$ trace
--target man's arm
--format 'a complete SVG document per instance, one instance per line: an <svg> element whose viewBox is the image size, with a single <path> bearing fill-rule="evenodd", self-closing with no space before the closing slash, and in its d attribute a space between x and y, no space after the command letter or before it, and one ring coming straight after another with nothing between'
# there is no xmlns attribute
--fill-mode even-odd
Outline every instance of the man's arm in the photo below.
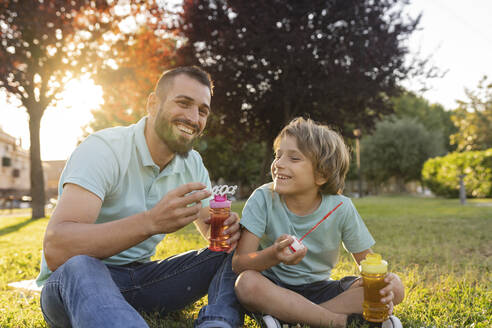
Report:
<svg viewBox="0 0 492 328"><path fill-rule="evenodd" d="M43 246L46 261L50 270L54 271L67 260L76 255L87 255L102 259L112 256L137 244L155 234L175 232L198 218L201 207L200 200L210 196L210 192L204 189L204 185L200 183L191 183L180 186L167 194L150 210L132 215L122 219L100 224L95 224L103 201L94 194L77 185L68 183L64 187L61 197L47 227L44 239ZM186 206L196 202L194 206Z"/></svg>

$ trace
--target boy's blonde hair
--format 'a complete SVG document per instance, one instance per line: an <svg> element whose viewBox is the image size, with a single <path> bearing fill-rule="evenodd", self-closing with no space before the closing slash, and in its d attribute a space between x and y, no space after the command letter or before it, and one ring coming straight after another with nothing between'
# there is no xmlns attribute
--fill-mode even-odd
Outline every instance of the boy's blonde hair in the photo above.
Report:
<svg viewBox="0 0 492 328"><path fill-rule="evenodd" d="M345 177L349 168L349 152L341 135L325 125L317 123L310 119L305 119L301 117L297 117L284 127L274 141L274 150L278 150L281 139L287 136L293 136L297 141L297 146L302 153L311 160L315 173L319 174L328 181L320 187L320 192L326 194L336 194L341 193L344 187Z"/></svg>

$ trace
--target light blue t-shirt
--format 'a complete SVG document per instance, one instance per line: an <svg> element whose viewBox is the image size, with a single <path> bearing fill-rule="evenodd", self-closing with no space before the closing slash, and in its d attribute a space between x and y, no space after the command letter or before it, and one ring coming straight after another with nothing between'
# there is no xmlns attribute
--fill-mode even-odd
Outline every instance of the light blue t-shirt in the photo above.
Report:
<svg viewBox="0 0 492 328"><path fill-rule="evenodd" d="M75 150L67 162L59 182L59 196L63 191L63 186L67 183L76 184L90 191L99 197L103 202L96 224L117 220L151 209L170 191L185 183L194 182L202 182L211 191L211 184L208 172L203 163L200 155L194 150L190 151L187 158L177 156L160 172L160 167L153 162L145 139L144 132L147 116L136 123L127 127L116 127L99 131L89 136ZM149 261L158 243L164 238L165 234L159 234L149 238L139 244L109 258L103 260L106 264L121 265L137 261L142 262ZM51 273L47 266L43 254L40 273L36 281L39 286L43 285ZM208 206L210 198L201 201L204 207Z"/></svg>
<svg viewBox="0 0 492 328"><path fill-rule="evenodd" d="M277 193L272 190L272 183L268 183L255 190L245 205L240 222L245 228L255 235L260 238L259 250L265 249L271 246L280 235L287 234L295 236L299 239L305 234L329 212L341 202L344 202L314 230L301 241L308 250L306 255L298 265L286 265L281 263L262 272L265 276L278 279L287 284L294 285L300 285L330 279L331 270L338 261L339 247L341 243L349 253L357 253L368 249L374 245L374 240L350 199L341 195L323 195L320 206L312 213L305 216L299 216L291 212Z"/></svg>

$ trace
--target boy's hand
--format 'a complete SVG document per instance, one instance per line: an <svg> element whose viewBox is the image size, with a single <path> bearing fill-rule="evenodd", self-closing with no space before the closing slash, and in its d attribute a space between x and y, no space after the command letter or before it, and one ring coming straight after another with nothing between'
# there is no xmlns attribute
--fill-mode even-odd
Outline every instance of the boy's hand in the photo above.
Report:
<svg viewBox="0 0 492 328"><path fill-rule="evenodd" d="M385 276L385 281L388 285L381 289L379 293L383 296L380 301L385 304L389 304L392 309L393 304L399 304L403 299L404 292L404 288L402 283L399 277L395 274L390 272Z"/></svg>
<svg viewBox="0 0 492 328"><path fill-rule="evenodd" d="M307 253L307 248L305 247L293 253L289 249L289 245L291 245L294 240L293 240L292 236L287 235L283 234L275 240L274 248L277 259L281 262L288 265L294 265L299 263Z"/></svg>

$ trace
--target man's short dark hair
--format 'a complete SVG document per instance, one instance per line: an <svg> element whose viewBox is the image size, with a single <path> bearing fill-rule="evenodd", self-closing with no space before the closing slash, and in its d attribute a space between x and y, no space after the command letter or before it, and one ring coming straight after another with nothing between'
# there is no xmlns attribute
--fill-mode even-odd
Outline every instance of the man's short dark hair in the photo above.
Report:
<svg viewBox="0 0 492 328"><path fill-rule="evenodd" d="M158 98L162 101L166 98L168 88L172 85L174 78L179 75L185 75L191 78L208 87L210 91L211 95L213 95L213 90L214 86L210 74L200 68L196 66L183 66L179 67L165 71L161 76L158 81L154 90Z"/></svg>

